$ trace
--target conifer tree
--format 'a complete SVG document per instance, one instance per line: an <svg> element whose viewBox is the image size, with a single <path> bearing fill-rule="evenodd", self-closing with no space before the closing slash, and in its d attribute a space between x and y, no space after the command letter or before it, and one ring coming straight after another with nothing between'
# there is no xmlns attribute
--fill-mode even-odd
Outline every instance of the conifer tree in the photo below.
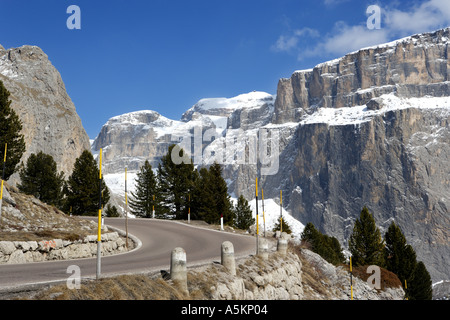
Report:
<svg viewBox="0 0 450 320"><path fill-rule="evenodd" d="M195 177L193 185L193 189L190 198L190 205L191 219L199 219L203 220L208 223L213 223L217 222L217 217L211 213L212 211L212 205L214 202L214 196L211 189L209 187L211 181L210 176L208 169L203 167L199 171L195 170Z"/></svg>
<svg viewBox="0 0 450 320"><path fill-rule="evenodd" d="M20 174L21 181L18 187L24 193L35 196L38 199L48 204L54 205L58 207L62 204L62 190L64 181L63 176L63 172L57 173L57 165L52 156L45 154L42 151L37 154L31 154L27 161L26 166L21 169L19 174Z"/></svg>
<svg viewBox="0 0 450 320"><path fill-rule="evenodd" d="M65 211L68 213L71 206L73 215L96 215L98 211L99 195L99 168L91 152L86 149L75 162L72 174L68 179L64 188L64 192L66 196L65 207ZM102 205L106 206L109 201L110 197L109 191L104 181L102 180L101 190L102 198Z"/></svg>
<svg viewBox="0 0 450 320"><path fill-rule="evenodd" d="M235 218L234 219L234 223L235 227L236 227L243 230L247 230L251 225L255 224L255 220L252 216L252 211L250 206L248 202L244 197L245 196L241 195L240 196L237 201L236 205L234 209Z"/></svg>
<svg viewBox="0 0 450 320"><path fill-rule="evenodd" d="M272 231L281 231L288 233L286 234L291 234L292 232L292 231L289 225L286 221L285 219L282 219L280 225L280 219L277 219L277 222L276 222Z"/></svg>
<svg viewBox="0 0 450 320"><path fill-rule="evenodd" d="M137 216L142 217L148 218L152 217L153 212L153 208L156 204L157 182L156 177L153 171L152 167L148 161L145 161L144 165L140 169L140 171L137 175L135 192L131 192L131 196L129 200L130 208L132 213ZM155 196L155 202L153 199Z"/></svg>
<svg viewBox="0 0 450 320"><path fill-rule="evenodd" d="M380 267L384 267L384 242L381 237L380 231L376 225L373 217L365 206L361 211L360 218L356 220L352 233L349 240L349 249L352 255L352 261L355 266L360 265L376 265Z"/></svg>
<svg viewBox="0 0 450 320"><path fill-rule="evenodd" d="M234 216L233 207L230 197L228 193L228 187L225 181L222 176L222 169L221 165L216 162L209 168L209 175L210 179L208 189L209 187L213 195L214 201L211 207L213 213L218 219L219 222L222 215L225 224L233 225Z"/></svg>
<svg viewBox="0 0 450 320"><path fill-rule="evenodd" d="M336 265L345 261L341 246L339 242L335 237L331 237L323 234L315 228L315 227L310 221L305 227L302 234L301 238L302 242L308 242L311 246L311 250L319 255L329 262Z"/></svg>
<svg viewBox="0 0 450 320"><path fill-rule="evenodd" d="M173 216L177 219L183 219L187 218L188 208L187 204L189 195L192 191L194 178L194 167L191 159L189 159L183 149L175 145L170 145L167 155L163 156L157 170L158 188L158 193L160 198L158 211L165 215ZM178 152L178 156L184 160L179 164L175 164L172 158L172 152Z"/></svg>
<svg viewBox="0 0 450 320"><path fill-rule="evenodd" d="M430 275L422 261L419 261L416 266L413 273L411 280L407 284L406 296L411 300L432 300L432 283Z"/></svg>
<svg viewBox="0 0 450 320"><path fill-rule="evenodd" d="M108 204L106 207L105 211L105 215L108 217L118 217L120 216L118 210L116 206Z"/></svg>
<svg viewBox="0 0 450 320"><path fill-rule="evenodd" d="M400 228L393 222L392 222L385 235L385 243L384 256L386 269L396 274L399 278L402 284L404 285L405 280L410 281L416 264L416 254L413 248L407 244L406 239Z"/></svg>
<svg viewBox="0 0 450 320"><path fill-rule="evenodd" d="M10 107L11 103L9 99L10 93L4 86L2 81L0 81L0 159L3 164L5 149L5 144L7 144L7 160L4 175L4 180L8 180L12 174L13 174L17 171L19 162L25 150L25 144L24 137L21 133L22 127L22 123L15 111Z"/></svg>

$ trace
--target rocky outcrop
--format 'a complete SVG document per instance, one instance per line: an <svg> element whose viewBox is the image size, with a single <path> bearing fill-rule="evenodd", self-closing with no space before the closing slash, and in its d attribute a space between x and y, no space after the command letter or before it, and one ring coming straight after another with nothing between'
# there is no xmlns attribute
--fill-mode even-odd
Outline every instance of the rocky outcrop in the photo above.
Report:
<svg viewBox="0 0 450 320"><path fill-rule="evenodd" d="M17 113L23 124L22 134L24 135L26 144L26 151L21 161L25 162L29 155L41 151L52 156L57 163L59 171L63 171L66 176L71 174L75 159L81 155L82 151L90 148L89 138L83 127L74 105L67 93L61 76L49 60L47 55L39 48L35 46L26 46L6 50L0 46L0 79L11 93L12 107ZM10 183L16 183L19 175L15 174L10 179Z"/></svg>
<svg viewBox="0 0 450 320"><path fill-rule="evenodd" d="M173 137L182 132L191 139L195 120L204 128L216 130L216 138L202 141L203 160L210 161L224 152L232 157L223 158L223 174L228 184L229 192L235 196L243 195L250 200L254 198L255 177L257 177L266 198L278 199L281 188L284 207L303 224L313 222L321 231L338 238L344 247L364 204L370 209L383 233L393 220L398 224L435 281L449 278L450 235L449 231L450 185L449 175L450 161L450 101L448 47L450 27L435 32L416 35L375 47L362 49L335 60L323 63L309 70L297 71L288 79L280 79L276 96L255 92L229 99L203 99L185 113L182 120L167 126L155 125L159 120L138 121L137 125L125 119L118 121L114 131L110 122L98 137L94 150L104 147L107 159L121 157L127 161L137 157L141 164L145 156L159 161L155 151L166 153L168 143L179 143ZM275 174L264 175L260 154L261 149L275 156ZM269 132L266 143L259 144L263 130ZM118 166L123 173L125 161ZM276 136L278 144L272 144Z"/></svg>
<svg viewBox="0 0 450 320"><path fill-rule="evenodd" d="M419 34L386 44L357 51L338 59L320 64L309 70L295 72L290 79L281 79L278 86L274 118L274 123L281 123L291 121L299 121L306 113L310 113L314 108L340 108L366 104L372 99L384 94L393 93L403 97L421 97L426 95L437 96L448 96L448 83L450 72L450 67L448 59L448 40L450 36L450 27L431 33Z"/></svg>
<svg viewBox="0 0 450 320"><path fill-rule="evenodd" d="M336 267L326 261L318 255L306 249L302 249L298 254L288 251L287 255L282 256L277 253L270 253L267 260L257 257L250 257L237 260L237 275L234 276L227 272L223 266L213 265L189 271L189 290L192 298L197 298L198 285L203 287L201 299L216 300L347 300L351 299L350 274L342 267ZM361 300L403 300L405 293L401 287L389 287L379 290L372 287L365 281L353 276L353 283L354 299Z"/></svg>
<svg viewBox="0 0 450 320"><path fill-rule="evenodd" d="M295 72L290 79L282 79L279 85L274 116L274 122L298 121L299 125L293 137L280 156L280 163L284 164L276 176L266 177L264 188L269 196L275 195L270 191L282 187L290 213L304 224L312 222L326 233L337 237L345 246L354 222L365 204L370 209L383 232L393 220L397 223L418 254L418 259L425 263L434 281L448 278L450 274L448 259L450 255L449 233L450 182L449 178L450 132L450 94L448 78L448 40L450 28L414 36L387 44L354 52L342 58L321 64L310 70Z"/></svg>
<svg viewBox="0 0 450 320"><path fill-rule="evenodd" d="M0 264L21 264L46 261L78 259L95 257L97 254L97 235L87 236L83 239L74 241L58 239L35 241L0 241ZM102 235L102 256L107 256L127 251L124 241L117 232L113 232Z"/></svg>

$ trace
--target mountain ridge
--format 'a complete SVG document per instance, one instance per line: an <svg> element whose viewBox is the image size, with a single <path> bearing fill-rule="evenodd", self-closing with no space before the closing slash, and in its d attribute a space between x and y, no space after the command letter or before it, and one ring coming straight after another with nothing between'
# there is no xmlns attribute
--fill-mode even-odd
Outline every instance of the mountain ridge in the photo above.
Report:
<svg viewBox="0 0 450 320"><path fill-rule="evenodd" d="M450 278L450 270L445 257L450 256L449 234L444 227L449 225L450 181L446 180L450 165L449 160L450 120L448 43L450 27L432 32L415 35L388 43L355 51L337 59L319 64L312 69L294 72L290 78L280 79L276 95L247 107L220 108L226 99L203 99L185 112L180 121L184 123L184 145L179 136L165 135L164 140L144 139L142 135L132 140L129 132L124 134L136 150L140 144L151 143L155 151L166 152L169 143L180 143L192 151L195 126L201 127L203 166L217 159L222 160L224 177L228 183L230 194L237 196L242 194L249 199L254 198L255 177L260 176L260 184L267 198L277 199L282 188L284 205L294 217L304 224L311 221L323 232L336 237L345 245L353 224L363 206L367 205L373 211L376 221L384 231L392 220L399 224L421 259L428 262L428 267L434 281ZM274 174L262 175L261 171L268 163L259 158L252 162L264 147L271 151L279 151L277 163L269 161L269 165L278 164L278 171ZM155 159L155 153L142 152L140 162L145 158ZM266 144L259 144L265 131L270 132ZM126 165L124 160L115 172L121 172ZM205 103L219 102L217 107L209 105L202 109Z"/></svg>

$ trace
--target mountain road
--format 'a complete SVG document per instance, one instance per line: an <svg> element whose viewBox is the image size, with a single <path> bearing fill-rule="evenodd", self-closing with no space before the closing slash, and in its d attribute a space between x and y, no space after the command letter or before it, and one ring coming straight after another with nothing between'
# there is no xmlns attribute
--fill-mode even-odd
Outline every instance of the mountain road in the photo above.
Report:
<svg viewBox="0 0 450 320"><path fill-rule="evenodd" d="M220 262L221 250L221 245L225 240L233 243L236 257L248 255L255 253L256 242L255 237L228 232L197 227L174 221L147 219L128 219L128 233L139 240L139 246L128 252L110 256L102 256L101 261L101 276L110 276L122 274L145 273L157 272L161 270L169 271L171 254L172 250L177 247L182 247L186 252L188 267L218 261ZM68 271L68 267L74 265L79 267L82 279L94 279L96 275L96 258L56 261L11 265L0 265L0 291L27 286L34 286L54 282L64 282L73 274ZM125 218L105 218L105 225L125 231Z"/></svg>

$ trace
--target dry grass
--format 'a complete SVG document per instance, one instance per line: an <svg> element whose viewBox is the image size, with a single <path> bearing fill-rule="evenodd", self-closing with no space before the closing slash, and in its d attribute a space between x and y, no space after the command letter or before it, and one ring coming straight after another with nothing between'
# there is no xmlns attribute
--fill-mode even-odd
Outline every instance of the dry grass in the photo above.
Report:
<svg viewBox="0 0 450 320"><path fill-rule="evenodd" d="M70 217L55 207L41 202L36 199L32 196L21 193L16 187L11 187L6 184L5 186L16 203L15 207L16 213L11 215L7 210L3 210L2 219L0 226L0 241L37 241L53 239L58 239L74 241L81 239L88 235L96 234L96 224L91 221L81 219L78 217ZM3 202L4 208L12 206L9 203Z"/></svg>
<svg viewBox="0 0 450 320"><path fill-rule="evenodd" d="M395 288L402 287L401 281L399 279L397 275L383 268L380 268L381 276L380 275L381 280L380 283L381 289L379 289L383 291L389 288ZM352 272L353 276L359 278L365 282L373 274L367 273L368 264L367 266L362 266L352 267ZM348 265L341 265L346 271L350 272Z"/></svg>
<svg viewBox="0 0 450 320"><path fill-rule="evenodd" d="M80 289L70 289L64 284L54 286L35 295L27 297L20 298L24 300L30 299L35 300L182 300L188 298L168 282L160 278L154 279L146 275L123 275L115 277L102 279L98 281L90 281L82 283Z"/></svg>

